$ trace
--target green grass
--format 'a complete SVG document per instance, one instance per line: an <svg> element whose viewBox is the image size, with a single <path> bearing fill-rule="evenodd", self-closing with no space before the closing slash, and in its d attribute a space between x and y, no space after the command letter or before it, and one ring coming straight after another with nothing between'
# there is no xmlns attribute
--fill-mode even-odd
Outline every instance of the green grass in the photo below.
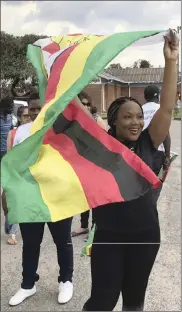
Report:
<svg viewBox="0 0 182 312"><path fill-rule="evenodd" d="M178 109L180 108L175 108L173 112L173 114L174 118L178 118L181 119L182 113L182 108Z"/></svg>

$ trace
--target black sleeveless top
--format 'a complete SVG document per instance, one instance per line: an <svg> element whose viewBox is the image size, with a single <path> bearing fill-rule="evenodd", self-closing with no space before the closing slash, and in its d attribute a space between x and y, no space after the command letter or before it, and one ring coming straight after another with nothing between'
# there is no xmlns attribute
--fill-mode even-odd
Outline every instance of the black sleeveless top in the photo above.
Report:
<svg viewBox="0 0 182 312"><path fill-rule="evenodd" d="M158 225L158 218L156 198L152 193L156 191L151 190L146 194L135 200L127 202L118 203L114 203L101 206L94 209L94 218L98 229L107 230L117 232L136 232L150 229ZM158 172L160 168L156 168L155 160L155 156L158 152L156 148L154 147L150 136L147 129L141 133L141 134L138 140L135 142L126 143L127 147L135 152L151 169ZM163 160L161 157L161 163L158 167L161 167Z"/></svg>

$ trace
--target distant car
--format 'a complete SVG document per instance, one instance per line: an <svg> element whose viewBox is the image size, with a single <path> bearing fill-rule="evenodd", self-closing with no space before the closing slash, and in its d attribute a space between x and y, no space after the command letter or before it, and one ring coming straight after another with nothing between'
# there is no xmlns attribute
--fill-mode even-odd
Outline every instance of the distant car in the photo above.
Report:
<svg viewBox="0 0 182 312"><path fill-rule="evenodd" d="M12 122L14 127L16 127L17 123L17 111L19 107L23 106L27 107L28 105L29 104L25 101L14 100L14 108L12 118Z"/></svg>

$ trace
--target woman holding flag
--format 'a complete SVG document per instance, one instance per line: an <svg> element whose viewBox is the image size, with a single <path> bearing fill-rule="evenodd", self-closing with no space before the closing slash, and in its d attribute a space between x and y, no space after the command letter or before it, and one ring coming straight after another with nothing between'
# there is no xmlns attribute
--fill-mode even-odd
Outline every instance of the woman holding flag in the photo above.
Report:
<svg viewBox="0 0 182 312"><path fill-rule="evenodd" d="M145 295L149 277L151 271L160 246L160 231L156 200L153 195L153 191L149 191L147 194L136 200L128 202L104 205L94 211L94 215L96 222L96 230L92 248L91 265L92 284L91 295L89 299L84 306L83 311L112 311L117 303L120 293L122 293L123 301L123 311L143 311ZM168 36L165 39L164 50L165 66L163 84L161 96L160 107L154 116L148 128L142 132L144 124L142 107L136 99L125 97L119 98L112 103L108 111L108 123L110 127L109 134L124 144L135 153L153 170L153 157L156 152L158 147L165 139L170 127L172 114L175 104L177 80L177 70L176 63L179 51L179 41L175 33L171 29ZM129 191L132 186L128 186L128 193Z"/></svg>

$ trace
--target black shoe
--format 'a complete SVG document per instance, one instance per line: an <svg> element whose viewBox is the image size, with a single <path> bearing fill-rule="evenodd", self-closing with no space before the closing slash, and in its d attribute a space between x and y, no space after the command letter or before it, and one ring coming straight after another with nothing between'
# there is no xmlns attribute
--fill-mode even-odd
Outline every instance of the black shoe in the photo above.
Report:
<svg viewBox="0 0 182 312"><path fill-rule="evenodd" d="M129 312L138 311L143 311L144 307L143 305L138 306L140 307L135 307L123 306L122 311L131 311Z"/></svg>

